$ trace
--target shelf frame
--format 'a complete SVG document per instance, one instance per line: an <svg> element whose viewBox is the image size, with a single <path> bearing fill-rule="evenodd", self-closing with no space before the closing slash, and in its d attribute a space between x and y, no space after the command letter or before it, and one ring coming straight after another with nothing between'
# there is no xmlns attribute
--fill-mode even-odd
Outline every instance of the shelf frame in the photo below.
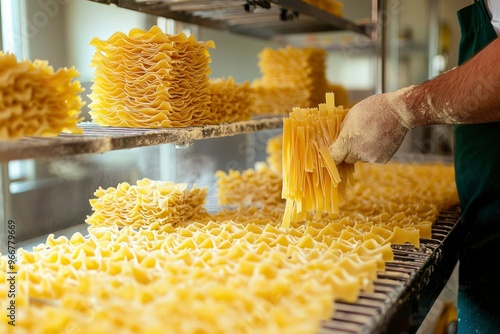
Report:
<svg viewBox="0 0 500 334"><path fill-rule="evenodd" d="M256 8L253 12L246 12L243 7L244 1L214 0L216 1L170 0L88 0L108 5L113 4L119 7L193 24L200 26L233 32L237 34L266 39L281 35L311 33L329 31L349 31L371 37L373 29L373 24L359 25L346 19L327 12L300 0L271 0L271 9ZM299 12L299 17L285 21L280 19L280 8L284 8Z"/></svg>
<svg viewBox="0 0 500 334"><path fill-rule="evenodd" d="M41 137L23 138L17 141L0 141L0 162L15 160L49 158L83 154L103 153L108 151L165 144L174 144L180 147L189 147L194 141L204 139L226 137L250 133L263 130L282 129L284 116L267 116L265 117L256 117L252 120L221 124L195 127L175 128L158 128L154 129L136 128L125 128L100 126L90 122L83 122L78 125L83 131L84 135L65 134L55 137L45 138Z"/></svg>

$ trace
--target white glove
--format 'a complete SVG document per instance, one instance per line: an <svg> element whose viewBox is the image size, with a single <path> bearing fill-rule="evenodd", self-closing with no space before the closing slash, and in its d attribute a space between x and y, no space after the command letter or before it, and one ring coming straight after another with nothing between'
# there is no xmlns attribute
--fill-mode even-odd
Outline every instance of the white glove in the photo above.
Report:
<svg viewBox="0 0 500 334"><path fill-rule="evenodd" d="M383 164L389 161L396 152L408 131L415 127L414 115L408 111L404 98L411 93L412 86L395 92L375 95L369 97L356 104L349 111L343 123L339 136L334 143L330 146L329 150L336 164L343 162L352 163L360 161Z"/></svg>

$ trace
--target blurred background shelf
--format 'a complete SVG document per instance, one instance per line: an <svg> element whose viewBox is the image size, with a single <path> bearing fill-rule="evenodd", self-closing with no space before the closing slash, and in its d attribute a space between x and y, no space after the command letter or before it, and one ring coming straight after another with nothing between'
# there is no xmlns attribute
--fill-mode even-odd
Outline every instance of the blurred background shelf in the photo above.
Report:
<svg viewBox="0 0 500 334"><path fill-rule="evenodd" d="M114 4L120 7L210 28L229 31L238 34L267 39L279 35L311 33L329 31L349 31L369 36L371 32L370 25L359 25L344 18L322 10L303 1L291 0L256 1L226 0L205 1L185 0L103 0L89 0L105 4Z"/></svg>

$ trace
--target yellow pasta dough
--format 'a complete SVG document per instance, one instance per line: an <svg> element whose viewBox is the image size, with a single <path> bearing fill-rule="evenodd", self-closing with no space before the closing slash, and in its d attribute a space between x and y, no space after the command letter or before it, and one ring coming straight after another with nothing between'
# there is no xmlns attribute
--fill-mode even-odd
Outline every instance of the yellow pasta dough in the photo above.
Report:
<svg viewBox="0 0 500 334"><path fill-rule="evenodd" d="M81 129L76 126L80 120L80 111L83 104L80 94L83 90L76 78L79 74L75 68L62 68L55 71L46 61L36 60L32 62L27 60L17 61L16 57L12 54L0 52L0 140L16 140L25 136L56 136L63 132L82 133Z"/></svg>

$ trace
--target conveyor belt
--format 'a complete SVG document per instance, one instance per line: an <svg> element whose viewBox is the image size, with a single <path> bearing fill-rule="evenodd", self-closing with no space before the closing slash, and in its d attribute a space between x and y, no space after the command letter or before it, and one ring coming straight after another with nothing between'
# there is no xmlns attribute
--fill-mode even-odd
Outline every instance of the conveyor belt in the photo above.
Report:
<svg viewBox="0 0 500 334"><path fill-rule="evenodd" d="M357 303L335 302L333 316L328 321L324 321L318 334L330 334L337 333L341 334L370 333L415 333L419 327L450 276L458 259L457 252L459 237L458 227L460 219L460 207L454 207L449 210L442 212L432 227L432 239L421 239L419 248L409 245L393 245L394 261L386 263L385 271L379 273L377 279L374 283L374 293L361 292ZM64 235L70 235L77 231L85 233L86 225L80 225L57 234ZM39 237L21 245L28 249L46 239Z"/></svg>
<svg viewBox="0 0 500 334"><path fill-rule="evenodd" d="M432 239L422 239L420 249L410 245L393 245L394 261L387 263L385 271L379 273L374 285L375 289L373 293L362 292L357 303L336 302L334 306L335 311L331 319L323 322L320 334L340 333L344 334L363 333L412 333L416 332L451 274L458 258L457 252L459 236L458 227L460 219L460 207L454 207L449 210L442 212L432 226Z"/></svg>

